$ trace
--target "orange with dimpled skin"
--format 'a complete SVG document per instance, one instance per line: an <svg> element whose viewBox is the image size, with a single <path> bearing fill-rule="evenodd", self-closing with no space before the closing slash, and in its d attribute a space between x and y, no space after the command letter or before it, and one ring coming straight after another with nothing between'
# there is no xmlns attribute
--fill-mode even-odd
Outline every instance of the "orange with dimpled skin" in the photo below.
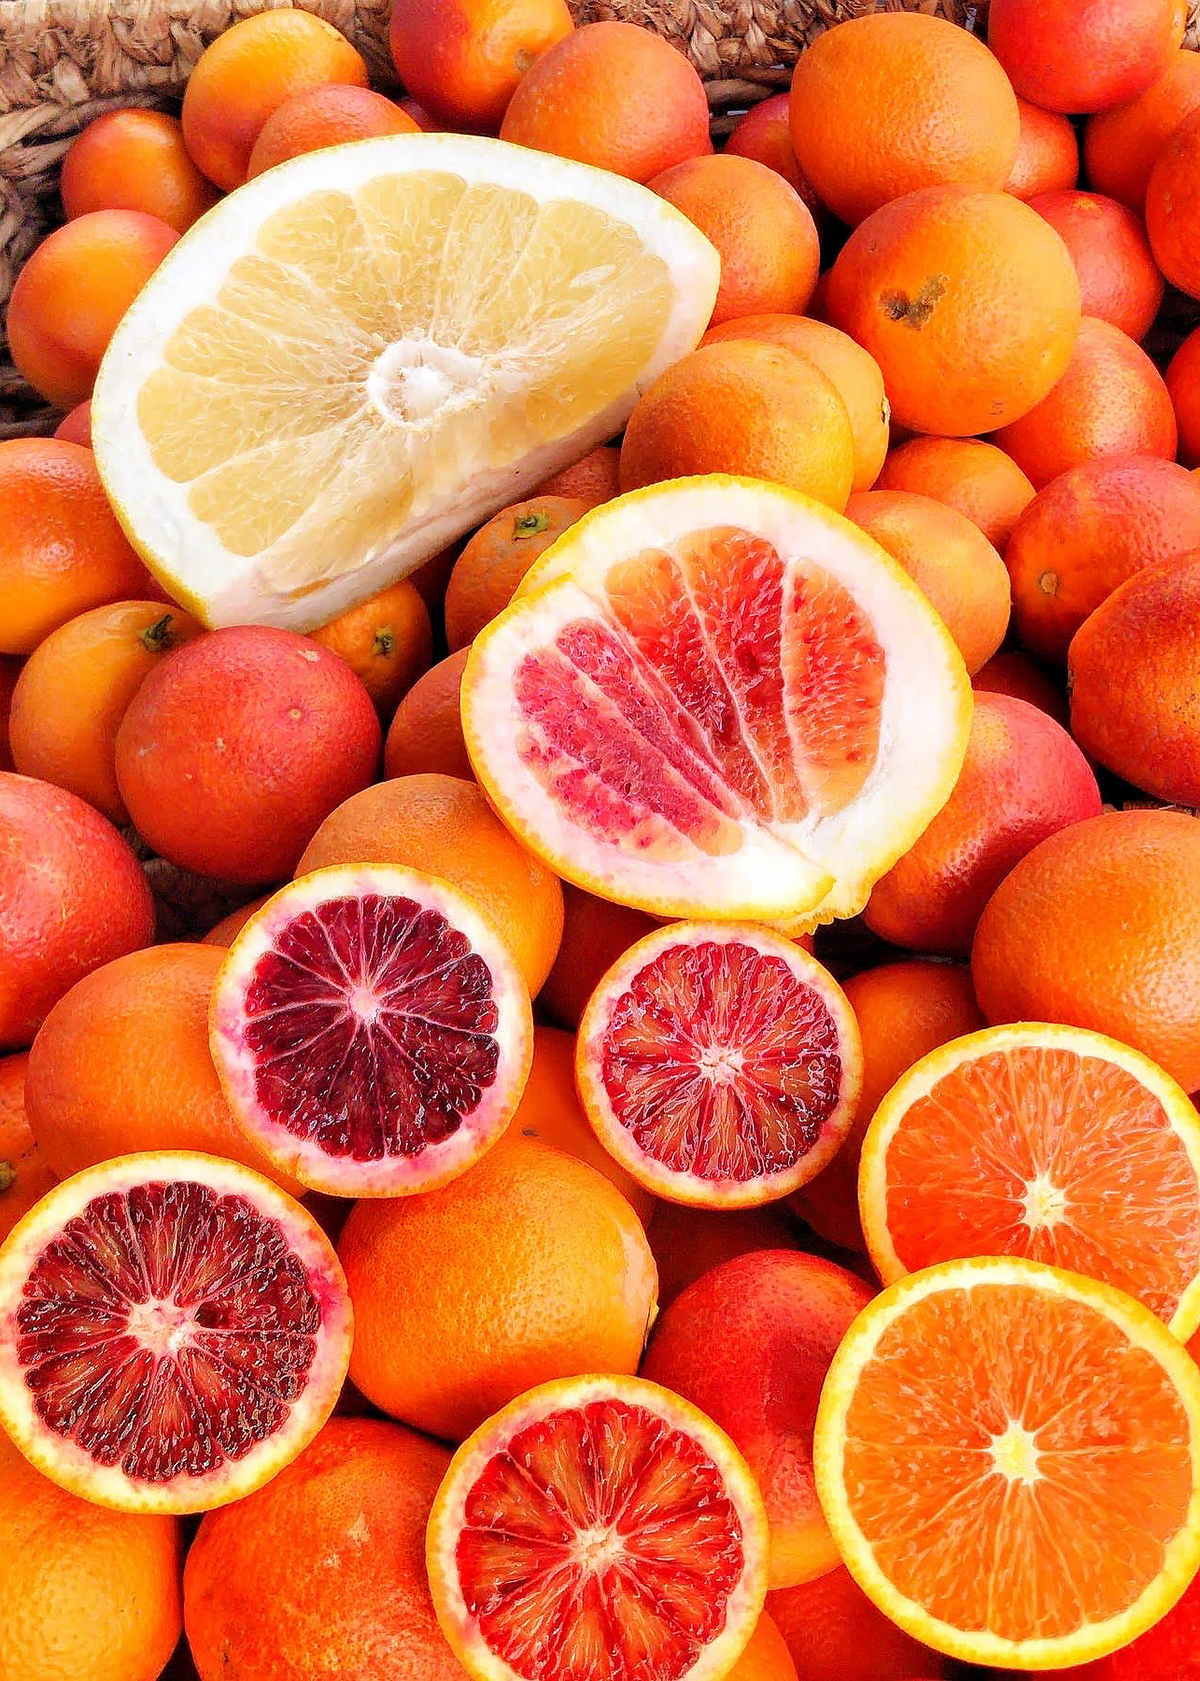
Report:
<svg viewBox="0 0 1200 1681"><path fill-rule="evenodd" d="M573 31L573 20L565 0L443 0L434 8L422 0L397 0L391 9L390 44L395 68L406 90L427 110L450 125L484 130L498 126L523 76L542 54Z"/></svg>

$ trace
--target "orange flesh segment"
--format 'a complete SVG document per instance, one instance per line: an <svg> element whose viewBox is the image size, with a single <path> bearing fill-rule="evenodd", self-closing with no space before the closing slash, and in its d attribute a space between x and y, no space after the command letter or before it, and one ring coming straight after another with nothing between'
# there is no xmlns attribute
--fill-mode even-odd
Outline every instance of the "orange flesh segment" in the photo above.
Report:
<svg viewBox="0 0 1200 1681"><path fill-rule="evenodd" d="M1186 1522L1192 1488L1188 1417L1160 1362L1092 1306L1026 1286L980 1284L917 1298L883 1333L847 1407L843 1478L852 1515L893 1587L951 1626L1015 1641L1062 1637L1125 1611L1162 1570L1168 1544Z"/></svg>

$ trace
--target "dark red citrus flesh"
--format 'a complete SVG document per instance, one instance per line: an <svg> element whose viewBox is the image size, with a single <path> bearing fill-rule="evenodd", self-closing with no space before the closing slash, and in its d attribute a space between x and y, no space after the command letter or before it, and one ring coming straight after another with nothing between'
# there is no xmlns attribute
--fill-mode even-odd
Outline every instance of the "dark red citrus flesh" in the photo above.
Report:
<svg viewBox="0 0 1200 1681"><path fill-rule="evenodd" d="M604 1025L600 1075L613 1114L643 1152L673 1170L707 1180L744 1180L789 1170L813 1148L840 1100L843 1074L838 1026L821 993L799 977L783 958L738 941L671 944L648 961L613 1002Z"/></svg>
<svg viewBox="0 0 1200 1681"><path fill-rule="evenodd" d="M885 658L871 627L846 588L816 565L789 568L767 540L729 527L685 536L670 551L650 549L612 566L605 580L601 616L568 622L551 642L527 652L514 675L515 696L528 727L517 745L528 770L566 811L598 836L651 855L684 846L709 855L729 854L740 844L739 824L748 817L763 823L797 823L813 808L833 813L853 800L878 756Z"/></svg>
<svg viewBox="0 0 1200 1681"><path fill-rule="evenodd" d="M499 1061L498 1012L489 965L441 912L407 897L371 894L333 899L298 914L276 938L273 949L259 958L244 994L245 1043L255 1068L255 1095L267 1114L291 1133L311 1141L330 1156L365 1162L415 1155L453 1135L495 1079Z"/></svg>
<svg viewBox="0 0 1200 1681"><path fill-rule="evenodd" d="M16 1316L16 1353L37 1414L50 1431L71 1440L102 1466L119 1466L128 1476L155 1484L214 1473L278 1431L306 1385L321 1323L320 1305L280 1226L239 1195L221 1194L202 1183L171 1180L95 1197L39 1254L31 1269Z"/></svg>
<svg viewBox="0 0 1200 1681"><path fill-rule="evenodd" d="M678 1681L724 1628L728 1601L742 1574L744 1555L740 1522L719 1470L697 1441L642 1407L616 1400L600 1400L552 1414L519 1432L488 1464L468 1493L455 1557L461 1591L489 1649L529 1681Z"/></svg>

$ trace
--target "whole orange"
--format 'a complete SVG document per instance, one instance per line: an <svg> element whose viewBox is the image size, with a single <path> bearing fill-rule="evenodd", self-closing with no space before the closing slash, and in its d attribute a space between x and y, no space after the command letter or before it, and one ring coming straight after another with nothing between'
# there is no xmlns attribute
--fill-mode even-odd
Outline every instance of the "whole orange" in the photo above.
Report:
<svg viewBox="0 0 1200 1681"><path fill-rule="evenodd" d="M100 361L122 316L179 236L165 221L137 210L104 209L80 216L52 232L36 249L19 272L8 303L7 328L11 357L21 375L49 401L66 409L90 396Z"/></svg>
<svg viewBox="0 0 1200 1681"><path fill-rule="evenodd" d="M843 1566L814 1581L768 1594L767 1609L795 1662L798 1681L929 1681L949 1675L950 1661L914 1641L871 1603Z"/></svg>
<svg viewBox="0 0 1200 1681"><path fill-rule="evenodd" d="M800 168L791 139L790 124L790 95L785 91L762 100L739 117L726 140L724 149L727 154L751 158L780 174L798 193L813 214L819 228L829 217L812 184Z"/></svg>
<svg viewBox="0 0 1200 1681"><path fill-rule="evenodd" d="M869 928L891 943L928 953L966 957L985 903L1012 867L1046 836L1100 812L1101 802L1094 774L1070 735L1043 711L1011 696L977 692L967 751L960 776L950 798L907 854L876 883L863 916Z"/></svg>
<svg viewBox="0 0 1200 1681"><path fill-rule="evenodd" d="M854 440L853 491L868 490L877 479L888 448L890 412L881 372L871 356L846 334L820 321L787 313L768 313L748 316L709 328L701 344L716 343L735 338L778 345L804 355L831 381L846 407Z"/></svg>
<svg viewBox="0 0 1200 1681"><path fill-rule="evenodd" d="M106 112L89 123L72 142L62 162L60 185L64 211L69 220L94 211L114 209L140 211L159 219L181 234L216 202L218 195L188 154L179 120L164 112L133 107Z"/></svg>
<svg viewBox="0 0 1200 1681"><path fill-rule="evenodd" d="M682 54L653 32L619 20L586 24L549 48L520 79L500 126L501 139L593 165L644 183L673 164L711 151L707 97L698 73Z"/></svg>
<svg viewBox="0 0 1200 1681"><path fill-rule="evenodd" d="M914 960L888 963L851 977L843 984L860 1029L863 1047L863 1083L859 1104L847 1138L831 1163L788 1202L822 1237L849 1250L865 1253L867 1247L860 1223L857 1192L858 1165L863 1139L877 1106L901 1074L929 1051L986 1025L975 999L969 970L964 965Z"/></svg>
<svg viewBox="0 0 1200 1681"><path fill-rule="evenodd" d="M429 667L432 656L432 629L428 609L412 582L405 578L312 633L312 640L339 656L356 673L381 716L390 718L402 696Z"/></svg>
<svg viewBox="0 0 1200 1681"><path fill-rule="evenodd" d="M560 1025L575 1031L591 994L609 967L634 943L659 924L644 912L593 896L569 883L563 883L563 930L559 951L541 989L540 1001L549 1017Z"/></svg>
<svg viewBox="0 0 1200 1681"><path fill-rule="evenodd" d="M563 496L535 496L500 510L468 539L451 572L445 592L444 615L447 644L452 652L468 646L481 629L508 605L516 589L536 559L567 529L582 517L592 504L585 499Z"/></svg>
<svg viewBox="0 0 1200 1681"><path fill-rule="evenodd" d="M308 638L270 627L246 626L215 631L174 651L150 673L129 705L116 735L116 773L121 796L139 833L157 852L186 868L233 882L256 885L285 879L321 821L346 798L372 781L377 771L381 741L380 723L362 683L340 658Z"/></svg>
<svg viewBox="0 0 1200 1681"><path fill-rule="evenodd" d="M0 1243L22 1217L54 1184L57 1177L44 1160L29 1125L25 1107L24 1092L28 1053L15 1053L0 1058Z"/></svg>
<svg viewBox="0 0 1200 1681"><path fill-rule="evenodd" d="M495 130L522 78L541 55L572 32L573 20L565 0L444 0L434 9L424 0L396 0L391 13L390 39L393 62L404 87L432 113L453 125Z"/></svg>
<svg viewBox="0 0 1200 1681"><path fill-rule="evenodd" d="M1193 297L1200 297L1200 109L1187 117L1166 141L1152 169L1146 195L1145 210L1147 230L1155 260L1169 283Z"/></svg>
<svg viewBox="0 0 1200 1681"><path fill-rule="evenodd" d="M1008 626L1010 610L1009 578L1000 555L975 524L949 505L912 492L876 490L851 496L845 515L878 542L916 582L942 617L972 674L1000 648Z"/></svg>
<svg viewBox="0 0 1200 1681"><path fill-rule="evenodd" d="M845 21L823 34L798 58L791 87L791 134L798 163L822 201L843 221L855 226L880 207L915 190L949 184L1000 191L1007 181L1017 152L1021 124L1015 96L1001 68L979 40L946 20L915 11L879 11Z"/></svg>
<svg viewBox="0 0 1200 1681"><path fill-rule="evenodd" d="M384 774L389 778L432 772L470 781L474 775L463 736L460 707L460 693L463 672L470 649L466 647L437 663L414 683L400 702L388 728L384 748Z"/></svg>
<svg viewBox="0 0 1200 1681"><path fill-rule="evenodd" d="M855 466L854 435L847 409L831 380L810 360L777 345L738 339L704 346L667 368L642 395L629 421L622 446L620 474L622 490L695 474L722 472L775 481L803 492L841 512L850 493Z"/></svg>
<svg viewBox="0 0 1200 1681"><path fill-rule="evenodd" d="M84 975L115 958L149 944L154 935L154 907L145 874L127 843L108 821L78 797L41 781L0 771L0 1049L27 1047L53 1005Z"/></svg>
<svg viewBox="0 0 1200 1681"><path fill-rule="evenodd" d="M687 1286L723 1262L755 1251L801 1249L800 1225L788 1216L784 1204L765 1204L747 1208L715 1209L658 1201L646 1229L658 1271L660 1310L665 1309Z"/></svg>
<svg viewBox="0 0 1200 1681"><path fill-rule="evenodd" d="M657 1274L638 1216L613 1185L592 1167L544 1144L522 1141L493 1149L460 1179L420 1197L360 1201L353 1209L338 1246L354 1306L356 1331L350 1376L359 1389L379 1408L434 1435L459 1441L493 1412L539 1382L583 1372L635 1372L655 1305Z"/></svg>
<svg viewBox="0 0 1200 1681"><path fill-rule="evenodd" d="M1069 0L993 0L988 11L988 43L1021 96L1049 110L1066 113L1092 113L1135 99L1162 75L1182 43L1187 10L1182 0Z"/></svg>
<svg viewBox="0 0 1200 1681"><path fill-rule="evenodd" d="M1060 113L1047 111L1019 97L1020 132L1017 153L1004 190L1027 202L1039 194L1071 189L1076 185L1079 175L1079 146L1075 130L1069 119Z"/></svg>
<svg viewBox="0 0 1200 1681"><path fill-rule="evenodd" d="M204 175L227 191L246 180L251 151L267 119L287 100L301 91L333 84L368 85L367 68L360 54L335 27L308 12L295 9L273 9L242 18L212 40L193 69L184 93L181 121L188 152Z"/></svg>
<svg viewBox="0 0 1200 1681"><path fill-rule="evenodd" d="M399 105L366 87L354 84L332 84L303 90L291 96L269 116L259 132L247 162L246 172L248 180L291 158L323 148L379 136L420 132L418 125Z"/></svg>
<svg viewBox="0 0 1200 1681"><path fill-rule="evenodd" d="M1150 174L1164 145L1185 117L1200 109L1200 54L1182 48L1172 56L1163 74L1143 92L1129 102L1091 117L1084 128L1083 147L1087 177L1094 189L1120 201L1140 214L1143 209Z"/></svg>
<svg viewBox="0 0 1200 1681"><path fill-rule="evenodd" d="M1141 571L1118 588L1084 621L1067 650L1072 730L1083 749L1127 781L1165 801L1200 807L1200 556Z"/></svg>
<svg viewBox="0 0 1200 1681"><path fill-rule="evenodd" d="M916 437L898 444L887 456L877 480L877 489L913 492L946 504L973 522L1002 554L1020 515L1036 495L1035 488L1014 461L998 447L984 440L931 437Z"/></svg>
<svg viewBox="0 0 1200 1681"><path fill-rule="evenodd" d="M112 1511L68 1493L37 1471L0 1431L0 1555L6 1563L0 1581L0 1624L3 1628L3 1673L14 1681L159 1681L182 1628L180 1593L182 1539L179 1520L172 1516Z"/></svg>
<svg viewBox="0 0 1200 1681"><path fill-rule="evenodd" d="M1191 468L1200 467L1200 328L1186 338L1176 351L1166 371L1166 384L1175 410L1179 439L1179 457L1183 464Z"/></svg>
<svg viewBox="0 0 1200 1681"><path fill-rule="evenodd" d="M558 952L563 930L563 893L558 879L521 846L495 815L477 784L445 775L407 775L368 788L346 800L320 824L299 861L297 875L332 864L363 862L400 864L438 875L470 896L508 942L534 996L539 991Z"/></svg>
<svg viewBox="0 0 1200 1681"><path fill-rule="evenodd" d="M54 438L91 448L91 403L89 398L76 405L63 417L52 434Z"/></svg>
<svg viewBox="0 0 1200 1681"><path fill-rule="evenodd" d="M761 1616L753 1634L742 1655L729 1674L728 1681L796 1681L796 1670L783 1639L765 1611Z"/></svg>
<svg viewBox="0 0 1200 1681"><path fill-rule="evenodd" d="M1107 321L1139 342L1154 324L1163 300L1164 282L1154 260L1144 225L1136 213L1118 201L1090 192L1062 191L1041 194L1028 202L1060 234L1070 253L1080 280L1083 313Z"/></svg>
<svg viewBox="0 0 1200 1681"><path fill-rule="evenodd" d="M1131 455L1150 456L1174 462L1177 444L1176 418L1167 387L1150 357L1125 333L1105 320L1085 315L1068 369L1051 392L1027 414L991 435L997 445L1008 452L1038 490L1081 463Z"/></svg>
<svg viewBox="0 0 1200 1681"><path fill-rule="evenodd" d="M450 1457L446 1449L398 1425L371 1418L334 1417L295 1460L250 1497L205 1515L189 1553L184 1579L184 1611L188 1640L200 1681L341 1681L349 1677L394 1677L408 1681L462 1681L463 1673L438 1627L425 1578L424 1543L428 1515Z"/></svg>
<svg viewBox="0 0 1200 1681"><path fill-rule="evenodd" d="M1030 652L1047 660L1062 660L1070 640L1088 615L1120 584L1146 566L1185 556L1200 548L1200 480L1176 464L1150 457L1128 456L1083 463L1046 486L1024 512L1004 554L1012 582L1014 619L1021 641Z"/></svg>
<svg viewBox="0 0 1200 1681"><path fill-rule="evenodd" d="M10 726L13 757L18 770L79 794L119 826L128 820L117 784L115 766L115 740L121 720L145 677L169 651L201 633L201 627L187 613L159 602L129 601L96 608L67 621L43 640L26 661L13 696Z"/></svg>
<svg viewBox="0 0 1200 1681"><path fill-rule="evenodd" d="M831 274L828 301L830 319L862 344L881 366L895 422L914 431L959 437L993 429L1020 417L1045 397L1066 369L1078 333L1081 311L1078 279L1063 240L1033 210L1011 195L937 186L892 201L860 225L839 254Z"/></svg>
<svg viewBox="0 0 1200 1681"><path fill-rule="evenodd" d="M1047 671L1024 653L1014 650L999 652L973 676L972 686L976 691L1012 696L1039 708L1064 727L1069 727L1069 711L1065 691L1061 683L1055 683Z"/></svg>
<svg viewBox="0 0 1200 1681"><path fill-rule="evenodd" d="M655 176L648 185L691 220L716 248L721 259L720 284L711 320L714 325L744 316L775 312L799 314L808 305L820 267L819 239L812 215L797 191L767 165L729 153L688 159Z"/></svg>
<svg viewBox="0 0 1200 1681"><path fill-rule="evenodd" d="M1022 859L993 895L979 923L972 954L972 970L980 1006L990 1022L1057 1021L1106 1033L1152 1057L1188 1091L1200 1090L1200 894L1200 820L1180 810L1142 809L1107 812L1049 836Z"/></svg>
<svg viewBox="0 0 1200 1681"><path fill-rule="evenodd" d="M618 472L619 448L612 445L600 445L576 462L552 475L541 483L531 494L536 497L557 496L582 499L594 507L614 498L619 492Z"/></svg>

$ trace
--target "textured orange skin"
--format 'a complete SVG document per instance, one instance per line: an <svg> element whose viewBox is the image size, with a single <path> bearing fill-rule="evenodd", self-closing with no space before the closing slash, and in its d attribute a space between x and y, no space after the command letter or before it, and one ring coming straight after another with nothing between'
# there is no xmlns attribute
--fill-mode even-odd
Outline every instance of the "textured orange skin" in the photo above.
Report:
<svg viewBox="0 0 1200 1681"><path fill-rule="evenodd" d="M897 445L887 456L876 482L876 489L912 492L946 504L972 521L1002 554L1017 520L1036 494L1034 487L1012 459L993 444L977 439L916 437Z"/></svg>
<svg viewBox="0 0 1200 1681"><path fill-rule="evenodd" d="M501 509L468 539L452 569L445 593L444 615L447 644L452 652L468 646L481 629L504 609L534 561L594 504L582 498L538 495Z"/></svg>
<svg viewBox="0 0 1200 1681"><path fill-rule="evenodd" d="M763 1494L770 1528L769 1586L782 1589L827 1573L840 1562L817 1499L812 1470L812 1434L821 1387L830 1362L851 1323L876 1292L859 1278L827 1260L789 1250L766 1250L732 1259L695 1281L659 1317L641 1368L642 1375L683 1395L726 1430L746 1458Z"/></svg>
<svg viewBox="0 0 1200 1681"><path fill-rule="evenodd" d="M972 674L999 649L1007 629L1010 610L1008 575L1001 557L974 523L953 508L929 497L904 491L875 490L850 497L845 515L878 542L916 582L940 614Z"/></svg>
<svg viewBox="0 0 1200 1681"><path fill-rule="evenodd" d="M811 361L777 345L737 340L707 345L687 355L659 376L641 397L628 423L621 452L620 477L623 491L686 475L721 472L778 482L809 495L841 513L849 496L854 473L854 438L847 410L832 382Z"/></svg>
<svg viewBox="0 0 1200 1681"><path fill-rule="evenodd" d="M369 72L360 54L338 30L315 15L297 10L273 10L243 18L208 45L191 74L184 93L181 120L187 150L203 175L227 191L245 182L250 155L264 123L286 100L303 91L332 84L367 85Z"/></svg>
<svg viewBox="0 0 1200 1681"><path fill-rule="evenodd" d="M537 1383L585 1372L635 1372L657 1294L654 1262L637 1215L608 1179L581 1161L542 1144L517 1140L491 1151L458 1180L419 1197L362 1201L351 1212L338 1247L354 1306L356 1330L351 1379L379 1408L434 1435L459 1441L491 1414Z"/></svg>
<svg viewBox="0 0 1200 1681"><path fill-rule="evenodd" d="M519 844L495 816L477 784L441 774L403 776L368 788L342 803L317 829L296 868L297 875L329 865L364 861L399 864L436 874L474 899L509 945L534 997L538 992L558 953L563 929L562 889L557 878Z"/></svg>
<svg viewBox="0 0 1200 1681"><path fill-rule="evenodd" d="M391 778L426 773L437 773L465 780L475 779L463 736L459 699L463 672L470 649L465 647L435 665L415 682L399 703L388 730L384 748L384 776Z"/></svg>
<svg viewBox="0 0 1200 1681"><path fill-rule="evenodd" d="M99 1507L63 1490L35 1470L0 1431L0 1556L5 1560L0 1585L0 1614L6 1675L20 1681L158 1681L181 1632L180 1578L183 1543L178 1519L169 1516L118 1512Z"/></svg>
<svg viewBox="0 0 1200 1681"><path fill-rule="evenodd" d="M40 781L3 772L0 783L0 1049L27 1047L50 1009L76 981L104 963L149 944L154 936L154 907L146 878L131 849L108 821L78 797Z"/></svg>
<svg viewBox="0 0 1200 1681"><path fill-rule="evenodd" d="M791 89L791 135L798 163L822 201L843 221L855 226L881 206L914 190L953 183L997 191L1005 186L1017 152L1021 124L1016 99L1003 72L981 42L945 20L916 12L878 12L844 22L819 37L797 62Z"/></svg>
<svg viewBox="0 0 1200 1681"><path fill-rule="evenodd" d="M403 86L432 114L452 125L495 130L521 80L534 61L573 31L573 20L565 0L445 0L433 8L424 0L397 0L391 13L390 42L393 61Z"/></svg>
<svg viewBox="0 0 1200 1681"><path fill-rule="evenodd" d="M976 691L1013 696L1039 708L1065 728L1069 728L1069 708L1063 687L1053 682L1047 672L1028 656L1018 651L1001 651L974 675L972 685Z"/></svg>
<svg viewBox="0 0 1200 1681"><path fill-rule="evenodd" d="M875 212L852 235L833 265L828 294L829 318L873 354L883 372L895 422L914 431L955 437L990 431L1020 417L1045 397L1066 369L1078 331L1081 312L1078 278L1063 241L1034 211L1010 195L939 186L914 193Z"/></svg>
<svg viewBox="0 0 1200 1681"><path fill-rule="evenodd" d="M1200 1580L1194 1579L1174 1606L1160 1621L1119 1651L1087 1665L1048 1672L1048 1681L1194 1681L1200 1649ZM1188 1347L1194 1351L1195 1337Z"/></svg>
<svg viewBox="0 0 1200 1681"><path fill-rule="evenodd" d="M727 154L751 158L780 174L805 202L819 225L829 217L812 184L803 173L796 158L790 131L790 94L782 92L759 102L738 119L723 148Z"/></svg>
<svg viewBox="0 0 1200 1681"><path fill-rule="evenodd" d="M91 403L89 398L70 409L51 434L56 439L91 448Z"/></svg>
<svg viewBox="0 0 1200 1681"><path fill-rule="evenodd" d="M1115 200L1090 192L1065 191L1040 194L1029 205L1055 228L1067 246L1080 279L1083 315L1101 318L1139 342L1149 330L1159 313L1165 288L1163 278L1156 265L1143 222L1137 213Z"/></svg>
<svg viewBox="0 0 1200 1681"><path fill-rule="evenodd" d="M228 948L246 923L270 898L272 894L268 893L252 899L244 905L229 913L209 930L200 943Z"/></svg>
<svg viewBox="0 0 1200 1681"><path fill-rule="evenodd" d="M56 1181L56 1176L43 1159L29 1125L25 1110L24 1092L28 1053L16 1053L0 1058L0 1242L4 1239L22 1217Z"/></svg>
<svg viewBox="0 0 1200 1681"><path fill-rule="evenodd" d="M1188 1091L1200 1090L1200 898L1193 889L1200 878L1200 821L1186 812L1155 809L1109 812L1051 835L1023 859L995 892L980 921L971 956L979 1004L990 1022L1055 1021L1105 1032L1154 1059Z"/></svg>
<svg viewBox="0 0 1200 1681"><path fill-rule="evenodd" d="M1075 130L1068 118L1059 113L1049 112L1019 97L1020 132L1017 153L1005 187L1006 191L1026 202L1041 194L1074 189L1079 177L1079 147Z"/></svg>
<svg viewBox="0 0 1200 1681"><path fill-rule="evenodd" d="M12 359L23 376L49 401L66 409L90 396L102 356L122 316L179 236L176 231L158 218L136 210L107 209L80 216L54 231L38 246L19 273L9 301L7 328Z"/></svg>
<svg viewBox="0 0 1200 1681"><path fill-rule="evenodd" d="M13 696L10 725L12 751L17 770L65 788L87 800L119 827L128 819L117 785L115 769L115 740L120 721L145 677L169 651L201 634L201 626L181 609L150 601L134 601L91 609L62 625L39 644L24 665Z"/></svg>
<svg viewBox="0 0 1200 1681"><path fill-rule="evenodd" d="M464 1675L437 1625L425 1578L424 1539L429 1510L450 1457L444 1448L394 1424L367 1418L334 1417L299 1456L266 1485L238 1503L207 1514L190 1549L184 1579L185 1621L192 1653L201 1681L342 1681L349 1677L395 1677L408 1681L463 1681Z"/></svg>
<svg viewBox="0 0 1200 1681"><path fill-rule="evenodd" d="M675 163L711 152L708 104L700 77L682 53L651 32L626 22L599 22L577 29L543 55L520 81L499 128L502 139L593 165L644 183Z"/></svg>
<svg viewBox="0 0 1200 1681"><path fill-rule="evenodd" d="M615 445L600 445L576 462L549 477L530 494L535 497L556 496L582 499L592 506L600 505L614 498L619 492L618 469L620 450Z"/></svg>
<svg viewBox="0 0 1200 1681"><path fill-rule="evenodd" d="M708 329L701 345L747 338L793 350L811 361L831 381L847 409L854 440L853 491L869 490L879 475L888 448L890 415L881 372L869 354L845 334L823 322L787 313L752 314Z"/></svg>
<svg viewBox="0 0 1200 1681"><path fill-rule="evenodd" d="M1086 463L1070 470L1041 491L1020 519L1005 553L1013 588L1013 615L1021 641L1030 652L1047 660L1062 660L1070 640L1086 617L1120 584L1142 568L1185 556L1200 547L1200 480L1176 464L1148 457L1132 456Z"/></svg>
<svg viewBox="0 0 1200 1681"><path fill-rule="evenodd" d="M786 1217L782 1203L740 1209L716 1210L658 1201L648 1227L648 1236L658 1269L660 1311L664 1310L694 1281L721 1264L756 1250L801 1249L798 1227Z"/></svg>
<svg viewBox="0 0 1200 1681"><path fill-rule="evenodd" d="M285 879L318 825L336 806L374 779L382 737L373 705L361 682L341 659L309 638L273 628L248 626L215 631L177 651L148 675L125 713L116 738L116 770L120 791L135 827L156 851L189 869L251 886Z"/></svg>
<svg viewBox="0 0 1200 1681"><path fill-rule="evenodd" d="M929 1681L947 1676L950 1662L916 1642L885 1617L864 1595L843 1566L813 1582L768 1595L767 1610L786 1643L796 1665L797 1681Z"/></svg>
<svg viewBox="0 0 1200 1681"><path fill-rule="evenodd" d="M1048 834L1101 812L1101 799L1094 774L1068 733L1041 710L1010 696L978 693L962 773L948 801L910 851L875 885L863 917L870 928L890 943L935 954L967 957L978 920L991 894L1016 863Z"/></svg>
<svg viewBox="0 0 1200 1681"><path fill-rule="evenodd" d="M254 144L247 163L247 180L289 159L330 146L381 136L421 132L418 124L400 106L368 88L356 85L335 84L307 89L290 97L267 118Z"/></svg>
<svg viewBox="0 0 1200 1681"><path fill-rule="evenodd" d="M720 281L711 321L715 325L749 315L775 312L800 314L808 304L821 266L819 240L812 214L797 191L766 165L744 157L724 154L688 159L652 178L649 187L687 216L713 244L721 259Z"/></svg>
<svg viewBox="0 0 1200 1681"><path fill-rule="evenodd" d="M60 184L64 210L69 220L97 210L118 209L139 211L158 218L181 234L217 201L218 194L197 168L186 149L179 120L161 111L133 108L108 112L94 119L71 144L63 160Z"/></svg>
<svg viewBox="0 0 1200 1681"><path fill-rule="evenodd" d="M1070 0L995 0L988 14L988 41L1019 95L1048 110L1066 113L1091 113L1121 105L1139 96L1161 76L1182 44L1187 10L1182 0Z"/></svg>
<svg viewBox="0 0 1200 1681"><path fill-rule="evenodd" d="M823 1238L864 1255L868 1248L860 1224L857 1191L858 1162L865 1133L880 1101L895 1082L917 1059L955 1038L980 1029L986 1024L975 1000L970 974L965 966L916 960L888 963L847 979L845 990L859 1024L863 1045L863 1083L859 1104L849 1134L836 1158L812 1181L788 1201Z"/></svg>
<svg viewBox="0 0 1200 1681"><path fill-rule="evenodd" d="M381 716L389 719L401 698L429 667L432 656L432 630L428 609L412 582L404 579L310 634L312 639L344 660L360 679Z"/></svg>
<svg viewBox="0 0 1200 1681"><path fill-rule="evenodd" d="M1176 419L1167 387L1150 357L1126 334L1102 319L1084 316L1073 356L1063 377L1045 399L1021 419L993 434L994 441L1012 457L1039 490L1063 473L1081 463L1131 455L1152 456L1173 463L1177 445Z"/></svg>
<svg viewBox="0 0 1200 1681"><path fill-rule="evenodd" d="M1084 131L1083 148L1087 176L1094 190L1116 199L1141 214L1151 173L1163 146L1185 117L1200 109L1200 54L1183 48L1172 57L1162 76L1134 100L1089 118Z"/></svg>
<svg viewBox="0 0 1200 1681"><path fill-rule="evenodd" d="M659 924L644 912L596 897L571 884L562 883L564 918L560 949L541 989L540 1003L553 1022L575 1031L589 998L608 968L632 945Z"/></svg>
<svg viewBox="0 0 1200 1681"><path fill-rule="evenodd" d="M211 993L225 953L215 945L179 943L134 952L107 964L78 981L51 1010L32 1050L26 1084L28 1120L47 1164L62 1178L113 1157L146 1151L186 1149L231 1158L265 1174L293 1194L302 1194L295 1181L278 1171L239 1128L222 1093L208 1047L208 1018Z"/></svg>
<svg viewBox="0 0 1200 1681"><path fill-rule="evenodd" d="M728 1681L796 1681L796 1671L781 1635L764 1611L745 1650L729 1674Z"/></svg>
<svg viewBox="0 0 1200 1681"><path fill-rule="evenodd" d="M1178 428L1180 461L1191 469L1200 466L1200 329L1196 329L1180 345L1166 371L1167 388L1174 406Z"/></svg>
<svg viewBox="0 0 1200 1681"><path fill-rule="evenodd" d="M1147 189L1145 209L1147 229L1155 259L1169 282L1192 297L1200 297L1200 110L1187 117L1166 142L1154 166Z"/></svg>
<svg viewBox="0 0 1200 1681"><path fill-rule="evenodd" d="M1080 627L1068 651L1072 729L1083 749L1126 780L1167 802L1200 806L1200 556L1143 571L1114 591Z"/></svg>

